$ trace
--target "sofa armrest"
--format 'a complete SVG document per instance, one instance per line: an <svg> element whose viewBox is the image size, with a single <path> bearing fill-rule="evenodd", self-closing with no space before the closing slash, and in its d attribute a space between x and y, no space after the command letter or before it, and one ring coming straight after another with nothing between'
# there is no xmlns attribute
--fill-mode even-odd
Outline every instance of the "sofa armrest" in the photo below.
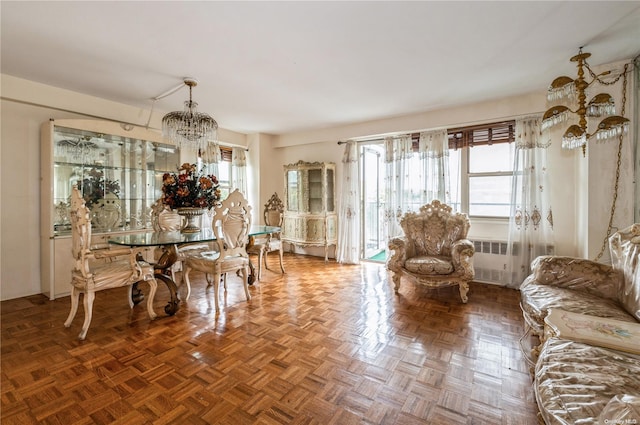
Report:
<svg viewBox="0 0 640 425"><path fill-rule="evenodd" d="M564 256L540 256L533 261L531 278L524 281L530 284L534 282L538 284L554 286L588 293L617 301L619 292L623 285L622 274L615 270L611 266L586 259Z"/></svg>

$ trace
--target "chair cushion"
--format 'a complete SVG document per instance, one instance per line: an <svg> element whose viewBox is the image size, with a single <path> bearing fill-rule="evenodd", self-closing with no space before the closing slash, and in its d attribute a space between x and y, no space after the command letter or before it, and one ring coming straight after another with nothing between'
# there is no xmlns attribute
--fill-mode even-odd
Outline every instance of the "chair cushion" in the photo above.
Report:
<svg viewBox="0 0 640 425"><path fill-rule="evenodd" d="M187 265L193 269L205 272L214 272L214 267L219 266L220 268L220 272L223 273L230 271L234 271L242 268L248 266L249 262L248 257L238 256L226 256L223 261L220 261L220 252L214 251L208 251L206 252L200 252L192 256L189 256L186 260Z"/></svg>
<svg viewBox="0 0 640 425"><path fill-rule="evenodd" d="M132 277L135 273L128 258L121 258L101 263L96 263L91 266L91 280L84 279L79 271L75 270L72 273L72 284L81 290L85 290L88 286L92 286L95 291L112 288L131 285L133 282ZM140 280L146 280L154 276L153 267L144 261L137 262L141 269L141 273Z"/></svg>
<svg viewBox="0 0 640 425"><path fill-rule="evenodd" d="M420 274L430 274L445 275L450 274L455 270L452 262L449 257L435 256L420 256L418 257L413 257L406 260L404 264L404 268L411 273Z"/></svg>

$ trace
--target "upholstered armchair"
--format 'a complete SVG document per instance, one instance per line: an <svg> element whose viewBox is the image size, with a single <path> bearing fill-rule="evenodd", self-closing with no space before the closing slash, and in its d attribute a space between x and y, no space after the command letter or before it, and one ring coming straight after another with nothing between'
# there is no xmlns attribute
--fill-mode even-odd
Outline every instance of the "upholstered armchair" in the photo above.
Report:
<svg viewBox="0 0 640 425"><path fill-rule="evenodd" d="M404 236L391 239L388 244L389 249L394 252L388 261L387 266L393 273L396 294L399 289L402 277L431 288L458 286L461 299L465 304L468 300L467 293L469 288L468 284L474 277L473 259L474 249L473 243L466 238L470 226L468 218L465 214L451 212L451 207L435 199L429 204L422 206L419 212L408 212L401 219L400 224L404 232Z"/></svg>

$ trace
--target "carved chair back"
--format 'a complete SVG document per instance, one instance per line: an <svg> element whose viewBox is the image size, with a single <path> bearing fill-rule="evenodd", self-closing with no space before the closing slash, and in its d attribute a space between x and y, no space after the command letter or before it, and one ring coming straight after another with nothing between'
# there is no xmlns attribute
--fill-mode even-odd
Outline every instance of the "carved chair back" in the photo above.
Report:
<svg viewBox="0 0 640 425"><path fill-rule="evenodd" d="M229 256L240 256L247 257L246 246L248 242L248 233L251 226L251 208L241 192L237 189L221 202L220 206L215 207L212 227L216 234L216 241L219 247L220 257L221 260Z"/></svg>
<svg viewBox="0 0 640 425"><path fill-rule="evenodd" d="M165 232L182 230L183 222L183 218L167 205L163 203L161 199L158 199L151 207L151 220L153 231L161 231Z"/></svg>
<svg viewBox="0 0 640 425"><path fill-rule="evenodd" d="M80 193L77 187L74 186L71 197L71 210L70 210L72 234L72 254L74 261L74 270L81 273L85 277L90 276L89 263L89 257L91 253L91 243L92 229L90 217L91 215L89 208L87 208L85 202Z"/></svg>
<svg viewBox="0 0 640 425"><path fill-rule="evenodd" d="M429 204L423 205L418 212L409 212L402 217L400 224L408 241L412 244L408 253L408 257L419 256L451 256L451 245L458 240L466 238L470 225L468 218L465 214L452 212L451 207L435 199Z"/></svg>

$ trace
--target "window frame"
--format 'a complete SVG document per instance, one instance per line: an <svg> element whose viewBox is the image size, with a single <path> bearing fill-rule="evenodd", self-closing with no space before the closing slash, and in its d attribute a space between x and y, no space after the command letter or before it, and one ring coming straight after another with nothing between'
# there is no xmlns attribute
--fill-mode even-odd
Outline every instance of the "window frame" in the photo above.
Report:
<svg viewBox="0 0 640 425"><path fill-rule="evenodd" d="M460 185L460 210L471 218L478 219L486 219L504 221L508 221L509 216L495 216L471 215L469 208L469 177L505 176L515 176L517 171L512 167L512 171L499 172L470 173L469 168L470 164L469 155L470 150L475 146L480 146L515 142L515 119L461 127L451 129L447 129L449 140L449 150L460 150L460 173L459 177ZM419 148L420 133L411 133L412 145L412 151L417 152Z"/></svg>
<svg viewBox="0 0 640 425"><path fill-rule="evenodd" d="M508 120L499 122L456 128L448 130L449 138L449 149L454 150L460 149L460 189L460 207L462 212L475 219L487 219L501 221L508 221L509 216L481 215L471 215L470 210L470 179L474 177L503 177L508 176L513 177L517 170L513 169L513 164L510 171L482 172L470 172L470 157L471 149L476 146L482 146L506 143L511 143L515 141L515 120Z"/></svg>
<svg viewBox="0 0 640 425"><path fill-rule="evenodd" d="M220 152L220 160L218 164L219 171L221 167L227 167L229 179L227 184L223 184L219 179L219 188L221 192L221 199L225 199L231 191L231 187L233 178L232 159L232 148L224 146L219 146ZM210 165L200 162L206 167ZM203 161L199 156L197 161Z"/></svg>

